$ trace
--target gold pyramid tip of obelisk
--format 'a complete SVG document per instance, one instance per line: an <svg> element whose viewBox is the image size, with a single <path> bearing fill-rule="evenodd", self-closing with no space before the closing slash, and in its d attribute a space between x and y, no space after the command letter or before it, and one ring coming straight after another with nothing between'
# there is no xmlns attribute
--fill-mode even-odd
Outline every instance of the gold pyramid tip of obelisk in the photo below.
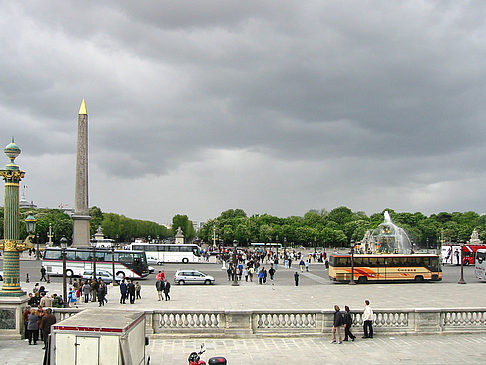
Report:
<svg viewBox="0 0 486 365"><path fill-rule="evenodd" d="M77 114L82 115L87 115L86 104L85 105L85 101L83 98L79 111L79 113Z"/></svg>

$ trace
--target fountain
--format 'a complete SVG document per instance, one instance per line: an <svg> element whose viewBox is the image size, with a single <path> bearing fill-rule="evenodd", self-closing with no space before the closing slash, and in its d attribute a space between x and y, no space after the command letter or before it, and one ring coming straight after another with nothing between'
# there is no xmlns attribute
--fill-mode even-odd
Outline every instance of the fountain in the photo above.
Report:
<svg viewBox="0 0 486 365"><path fill-rule="evenodd" d="M363 240L361 247L364 252L381 253L394 253L407 254L411 253L412 245L406 231L393 223L387 210L384 213L384 222L379 225L373 232L368 231ZM363 242L365 242L365 246L363 246Z"/></svg>

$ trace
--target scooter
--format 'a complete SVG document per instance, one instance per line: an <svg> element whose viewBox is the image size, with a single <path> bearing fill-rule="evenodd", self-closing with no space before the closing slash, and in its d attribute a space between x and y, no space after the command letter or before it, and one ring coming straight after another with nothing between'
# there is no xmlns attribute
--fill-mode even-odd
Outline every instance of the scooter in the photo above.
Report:
<svg viewBox="0 0 486 365"><path fill-rule="evenodd" d="M199 352L192 352L189 356L188 361L189 365L206 365L206 362L200 359L200 355L201 355L206 351L204 348L204 342L201 346L201 347ZM208 360L208 365L227 365L227 360L223 357L218 356L220 357L213 357Z"/></svg>

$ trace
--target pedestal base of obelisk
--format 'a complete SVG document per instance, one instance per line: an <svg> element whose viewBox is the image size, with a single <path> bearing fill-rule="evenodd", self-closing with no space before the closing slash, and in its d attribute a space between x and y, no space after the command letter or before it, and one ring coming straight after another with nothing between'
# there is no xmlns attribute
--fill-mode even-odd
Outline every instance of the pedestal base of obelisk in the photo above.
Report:
<svg viewBox="0 0 486 365"><path fill-rule="evenodd" d="M78 215L72 215L73 221L73 236L72 247L86 247L90 246L90 216Z"/></svg>
<svg viewBox="0 0 486 365"><path fill-rule="evenodd" d="M27 295L24 294L18 297L10 296L0 296L0 339L22 339L25 331L22 314L26 307L29 299Z"/></svg>

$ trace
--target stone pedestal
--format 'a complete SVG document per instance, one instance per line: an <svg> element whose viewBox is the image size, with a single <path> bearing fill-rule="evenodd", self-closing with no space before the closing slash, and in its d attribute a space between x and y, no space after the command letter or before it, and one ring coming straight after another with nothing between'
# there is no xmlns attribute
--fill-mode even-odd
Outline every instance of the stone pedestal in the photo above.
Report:
<svg viewBox="0 0 486 365"><path fill-rule="evenodd" d="M28 296L25 295L17 297L0 297L0 339L22 339L24 332L24 326L22 314L26 306L27 306Z"/></svg>
<svg viewBox="0 0 486 365"><path fill-rule="evenodd" d="M73 221L73 236L72 247L86 247L90 246L90 216L80 215L72 215Z"/></svg>

